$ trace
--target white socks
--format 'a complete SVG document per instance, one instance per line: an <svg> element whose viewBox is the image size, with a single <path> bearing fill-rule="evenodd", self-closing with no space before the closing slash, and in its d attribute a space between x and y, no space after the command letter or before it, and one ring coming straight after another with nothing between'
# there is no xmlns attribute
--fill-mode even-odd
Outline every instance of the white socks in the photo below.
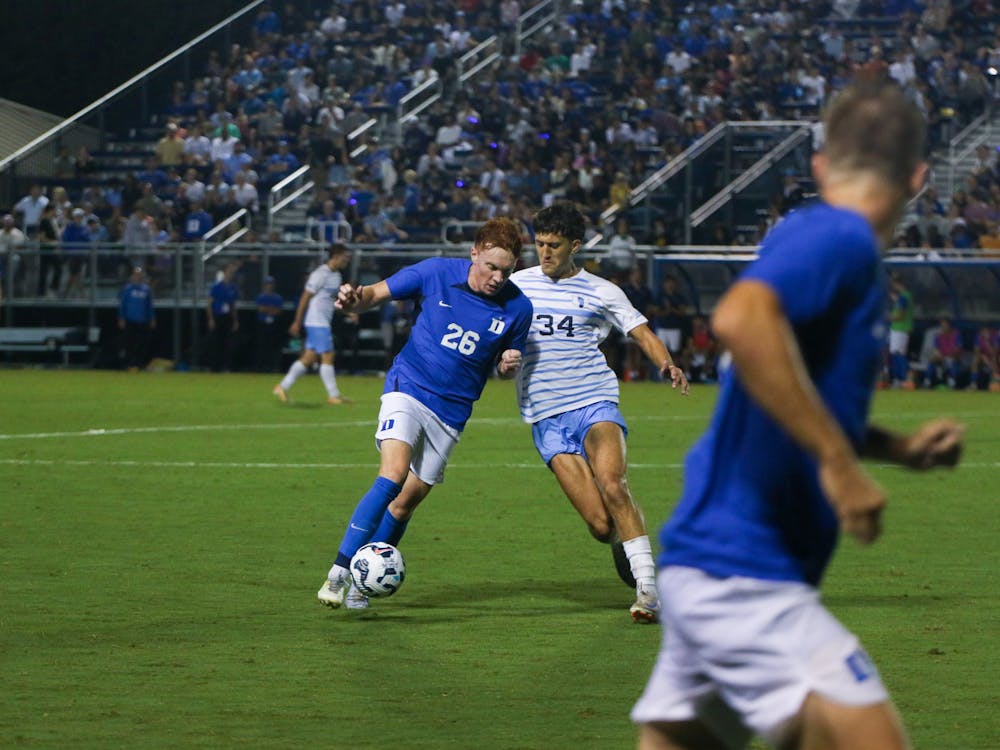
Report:
<svg viewBox="0 0 1000 750"><path fill-rule="evenodd" d="M319 370L320 377L330 397L335 398L340 396L339 390L337 386L334 367L333 365L321 364Z"/></svg>
<svg viewBox="0 0 1000 750"><path fill-rule="evenodd" d="M296 360L289 369L287 374L282 380L280 385L283 390L288 391L300 377L308 371L306 367L298 360Z"/></svg>
<svg viewBox="0 0 1000 750"><path fill-rule="evenodd" d="M636 581L637 590L655 592L655 566L652 555L651 545L648 535L644 535L623 542L623 546L634 577Z"/></svg>
<svg viewBox="0 0 1000 750"><path fill-rule="evenodd" d="M328 580L338 583L340 583L350 578L350 571L339 565L334 564L328 572Z"/></svg>

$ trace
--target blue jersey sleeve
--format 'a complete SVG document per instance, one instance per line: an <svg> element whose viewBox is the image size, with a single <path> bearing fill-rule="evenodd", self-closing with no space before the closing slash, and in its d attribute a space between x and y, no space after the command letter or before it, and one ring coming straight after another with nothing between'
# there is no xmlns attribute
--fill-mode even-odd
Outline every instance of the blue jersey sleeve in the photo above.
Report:
<svg viewBox="0 0 1000 750"><path fill-rule="evenodd" d="M400 270L385 280L393 299L412 299L427 296L426 284L437 277L438 273L447 267L447 262L441 263L444 259L434 258L424 260Z"/></svg>

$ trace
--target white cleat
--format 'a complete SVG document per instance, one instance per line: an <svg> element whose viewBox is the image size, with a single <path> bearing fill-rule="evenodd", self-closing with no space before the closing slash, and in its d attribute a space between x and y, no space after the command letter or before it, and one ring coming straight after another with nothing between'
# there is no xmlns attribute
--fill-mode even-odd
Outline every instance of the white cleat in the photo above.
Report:
<svg viewBox="0 0 1000 750"><path fill-rule="evenodd" d="M321 604L333 608L340 608L344 603L346 593L351 584L350 579L339 581L327 579L321 588L318 592L317 597Z"/></svg>
<svg viewBox="0 0 1000 750"><path fill-rule="evenodd" d="M640 624L653 624L658 622L658 616L660 607L657 594L640 590L637 593L637 600L630 608L630 614L634 622Z"/></svg>
<svg viewBox="0 0 1000 750"><path fill-rule="evenodd" d="M354 610L365 609L369 607L369 598L363 593L352 583L347 592L344 603L346 609Z"/></svg>

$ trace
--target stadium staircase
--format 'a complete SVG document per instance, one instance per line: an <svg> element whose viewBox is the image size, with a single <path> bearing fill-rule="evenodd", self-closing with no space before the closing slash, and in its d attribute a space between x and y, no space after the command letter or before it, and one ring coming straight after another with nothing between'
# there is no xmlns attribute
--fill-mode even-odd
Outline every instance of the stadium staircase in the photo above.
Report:
<svg viewBox="0 0 1000 750"><path fill-rule="evenodd" d="M985 143L992 150L1000 149L1000 118L988 112L975 119L949 142L947 150L942 149L933 160L930 182L936 188L938 196L942 203L947 206L955 190L963 185L964 178L972 172L976 161L976 148Z"/></svg>

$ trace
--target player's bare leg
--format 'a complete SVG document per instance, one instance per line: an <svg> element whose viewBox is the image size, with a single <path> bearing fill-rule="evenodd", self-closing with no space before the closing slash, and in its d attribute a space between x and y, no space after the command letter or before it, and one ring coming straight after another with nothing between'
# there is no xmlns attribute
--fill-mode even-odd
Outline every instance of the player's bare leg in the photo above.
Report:
<svg viewBox="0 0 1000 750"><path fill-rule="evenodd" d="M433 486L424 482L411 472L409 472L400 493L390 504L388 509L398 520L403 521L408 520L422 500L429 494Z"/></svg>
<svg viewBox="0 0 1000 750"><path fill-rule="evenodd" d="M624 548L596 484L592 471L584 458L577 454L557 454L550 462L550 466L564 493L587 525L590 532L598 541L610 544L617 573L624 583L631 588L635 588L636 583Z"/></svg>
<svg viewBox="0 0 1000 750"><path fill-rule="evenodd" d="M895 708L890 701L868 706L849 706L832 701L816 693L809 693L789 734L779 745L780 750L908 750L910 746Z"/></svg>
<svg viewBox="0 0 1000 750"><path fill-rule="evenodd" d="M683 722L651 722L641 725L638 746L639 750L732 750L699 721L685 721Z"/></svg>
<svg viewBox="0 0 1000 750"><path fill-rule="evenodd" d="M630 611L635 622L656 622L658 610L658 599L655 586L655 569L650 542L642 515L629 490L626 475L626 450L624 433L620 426L612 422L599 422L590 428L584 442L590 466L605 506L622 541L628 557L636 583L637 600Z"/></svg>

